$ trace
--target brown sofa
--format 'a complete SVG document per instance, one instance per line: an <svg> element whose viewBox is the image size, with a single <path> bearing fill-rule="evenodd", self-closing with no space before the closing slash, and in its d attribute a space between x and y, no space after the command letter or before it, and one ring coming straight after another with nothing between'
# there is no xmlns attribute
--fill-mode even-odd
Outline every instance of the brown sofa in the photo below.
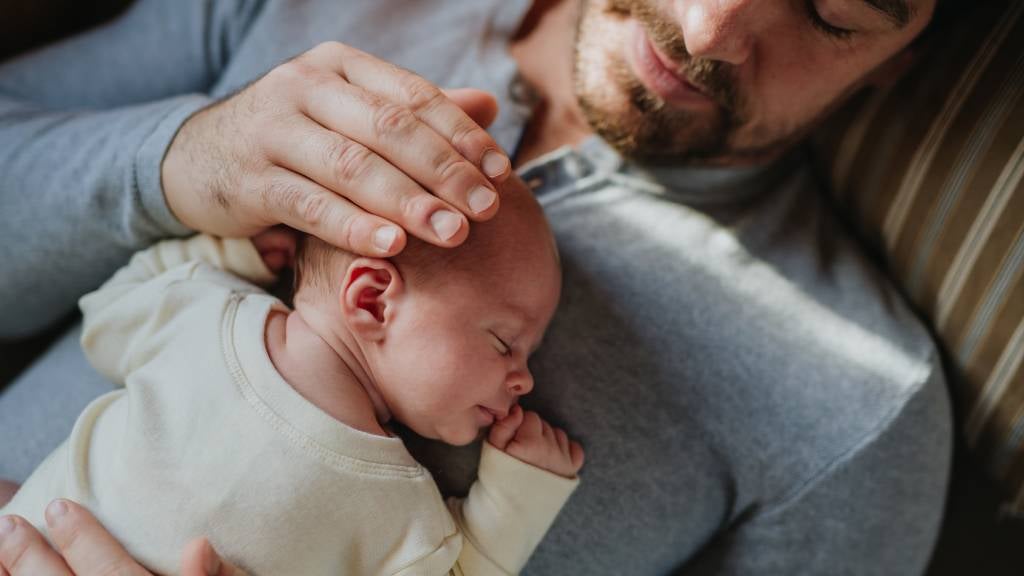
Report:
<svg viewBox="0 0 1024 576"><path fill-rule="evenodd" d="M816 138L823 178L831 185L838 205L931 328L944 352L958 428L958 446L944 532L933 561L933 574L1024 574L1024 556L1015 550L1024 538L1024 3L1014 0L991 0L959 8L952 20L935 31L917 67L895 85L867 91L834 117Z"/></svg>

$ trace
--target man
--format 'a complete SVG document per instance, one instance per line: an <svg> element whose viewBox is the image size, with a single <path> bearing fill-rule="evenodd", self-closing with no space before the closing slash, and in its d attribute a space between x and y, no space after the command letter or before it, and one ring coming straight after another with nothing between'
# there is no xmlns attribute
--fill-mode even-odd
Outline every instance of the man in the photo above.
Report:
<svg viewBox="0 0 1024 576"><path fill-rule="evenodd" d="M80 227L27 234L30 248L61 237L79 253L57 263L65 283L43 283L40 258L13 255L25 285L5 280L3 304L36 290L4 331L28 331L101 279L131 250L165 235L189 233L250 234L280 221L360 252L386 256L400 249L408 232L445 247L461 243L471 223L500 210L493 186L510 175L504 149L542 202L557 235L565 269L563 304L534 366L539 386L527 401L581 439L589 455L581 486L527 567L528 574L647 574L914 574L925 568L941 517L950 451L949 406L931 340L830 214L797 144L811 127L860 85L902 63L905 48L928 25L936 0L819 0L803 1L627 0L443 3L224 2L190 9L143 0L108 29L8 64L0 72L5 144L0 145L4 199L46 226L45 198L11 199L11 190L44 189L67 199L62 183L89 200L66 215ZM130 562L80 508L60 502L80 536L68 544L59 526L54 539L75 571L89 574L89 561ZM20 422L7 397L20 391L44 405L43 383L80 381L88 371L70 343L43 359L0 402L6 422ZM452 454L412 439L414 452L450 492L465 488L472 472L473 454ZM0 543L0 561L63 562L19 521ZM476 92L439 93L434 86L475 86L496 93L499 106L488 136L472 126L494 119L493 102ZM72 134L91 147L57 152ZM110 78L85 84L84 75L100 71ZM90 223L90 209L104 231L88 235ZM13 133L33 138L28 144L11 144ZM100 551L81 557L94 536ZM430 82L385 63L398 62ZM48 427L35 425L33 436L47 437ZM318 45L283 65L274 63Z"/></svg>

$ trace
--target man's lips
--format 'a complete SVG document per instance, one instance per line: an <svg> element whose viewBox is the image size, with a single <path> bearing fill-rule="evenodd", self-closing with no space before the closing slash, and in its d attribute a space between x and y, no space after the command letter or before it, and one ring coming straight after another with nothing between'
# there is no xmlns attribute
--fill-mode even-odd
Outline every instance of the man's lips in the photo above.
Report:
<svg viewBox="0 0 1024 576"><path fill-rule="evenodd" d="M630 55L629 60L637 76L646 87L660 96L669 105L690 107L714 105L714 101L699 87L690 82L678 72L679 66L657 50L640 24L634 21Z"/></svg>

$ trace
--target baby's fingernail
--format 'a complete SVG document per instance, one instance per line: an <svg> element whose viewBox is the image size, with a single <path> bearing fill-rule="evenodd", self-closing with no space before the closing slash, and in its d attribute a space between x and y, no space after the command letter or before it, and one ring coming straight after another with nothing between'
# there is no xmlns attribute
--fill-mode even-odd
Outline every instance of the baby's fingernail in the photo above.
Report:
<svg viewBox="0 0 1024 576"><path fill-rule="evenodd" d="M67 503L61 499L57 499L49 504L46 509L46 514L48 521L55 522L61 518L67 513L68 509Z"/></svg>
<svg viewBox="0 0 1024 576"><path fill-rule="evenodd" d="M461 220L459 216L451 211L443 210L439 210L430 216L430 221L431 225L439 238L443 241L448 240L454 236L461 226Z"/></svg>
<svg viewBox="0 0 1024 576"><path fill-rule="evenodd" d="M488 177L493 178L501 175L507 170L510 165L509 159L503 154L494 150L490 150L484 154L481 164L484 172Z"/></svg>
<svg viewBox="0 0 1024 576"><path fill-rule="evenodd" d="M492 190L481 186L476 188L469 194L468 203L471 209L476 213L482 213L493 205L497 196Z"/></svg>
<svg viewBox="0 0 1024 576"><path fill-rule="evenodd" d="M14 532L16 525L15 519L9 516L4 517L0 518L0 537L6 536Z"/></svg>
<svg viewBox="0 0 1024 576"><path fill-rule="evenodd" d="M386 252L390 250L393 245L398 234L398 230L394 227L390 226L385 226L380 228L379 228L374 232L373 239L374 245L379 249Z"/></svg>

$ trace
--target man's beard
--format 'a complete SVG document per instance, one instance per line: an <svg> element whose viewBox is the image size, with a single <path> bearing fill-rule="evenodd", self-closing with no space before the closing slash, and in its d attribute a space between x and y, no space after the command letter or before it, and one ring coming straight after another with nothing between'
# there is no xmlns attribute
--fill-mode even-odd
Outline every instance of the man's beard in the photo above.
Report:
<svg viewBox="0 0 1024 576"><path fill-rule="evenodd" d="M607 0L607 7L602 9L589 0L584 3L578 26L574 62L576 96L587 120L598 134L625 156L656 163L720 157L730 154L730 136L743 122L741 101L728 65L723 62L691 58L687 52L681 30L675 22L666 19L643 0ZM604 56L599 27L601 18L621 18L632 17L642 26L651 42L672 61L681 63L682 69L675 71L707 94L715 104L714 109L694 111L672 108L640 82L624 59L611 59ZM592 76L596 74L614 86L594 86ZM622 94L629 101L623 110Z"/></svg>

